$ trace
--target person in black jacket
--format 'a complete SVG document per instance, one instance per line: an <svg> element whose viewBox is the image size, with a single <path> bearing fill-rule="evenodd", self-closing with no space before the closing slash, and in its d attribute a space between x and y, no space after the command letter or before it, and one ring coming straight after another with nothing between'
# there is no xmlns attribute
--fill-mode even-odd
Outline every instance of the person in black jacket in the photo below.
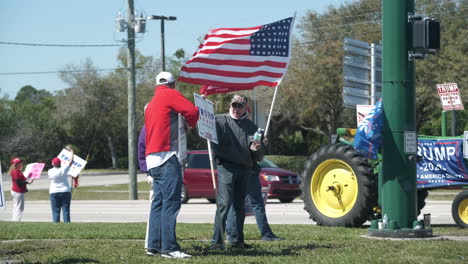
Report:
<svg viewBox="0 0 468 264"><path fill-rule="evenodd" d="M251 248L244 241L243 227L245 218L244 209L244 203L248 178L251 174L254 161L263 160L263 153L260 142L252 140L254 134L258 128L252 121L247 118L247 109L246 111L247 97L240 95L235 95L232 99L230 105L229 114L216 115L216 125L218 140L218 144L213 144L213 149L217 163L218 175L217 206L212 244L212 249L222 249L224 244L224 232L229 209L232 204L235 215L235 223L237 234L229 236L229 243L232 247L243 248Z"/></svg>

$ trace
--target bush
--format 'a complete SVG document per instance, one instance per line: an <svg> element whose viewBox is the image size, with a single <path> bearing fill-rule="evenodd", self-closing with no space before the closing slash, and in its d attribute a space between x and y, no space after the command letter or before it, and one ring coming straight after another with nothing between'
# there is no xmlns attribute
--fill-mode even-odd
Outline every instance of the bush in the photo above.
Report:
<svg viewBox="0 0 468 264"><path fill-rule="evenodd" d="M308 157L306 156L293 156L271 155L267 155L266 157L281 168L285 169L301 174L304 169L304 163L307 161Z"/></svg>

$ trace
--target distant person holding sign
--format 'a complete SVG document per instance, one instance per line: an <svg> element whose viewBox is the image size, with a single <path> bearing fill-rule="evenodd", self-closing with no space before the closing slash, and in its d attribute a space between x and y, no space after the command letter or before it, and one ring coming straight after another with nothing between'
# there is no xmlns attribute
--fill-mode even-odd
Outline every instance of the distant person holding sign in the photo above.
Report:
<svg viewBox="0 0 468 264"><path fill-rule="evenodd" d="M177 155L179 145L178 140L178 113L182 114L190 127L196 126L199 116L199 110L176 89L173 75L168 72L160 72L156 78L156 87L154 95L147 107L145 113L146 145L146 163L149 174L153 177L153 184L154 198L151 205L149 219L148 238L145 245L147 255L160 255L166 258L189 258L192 256L183 252L176 240L176 220L181 204L182 170Z"/></svg>
<svg viewBox="0 0 468 264"><path fill-rule="evenodd" d="M23 167L23 160L17 157L11 160L11 165L8 172L12 178L12 183L11 194L13 202L12 221L21 221L24 209L24 193L28 192L26 184L31 184L34 179L26 178L21 171Z"/></svg>
<svg viewBox="0 0 468 264"><path fill-rule="evenodd" d="M216 127L218 139L218 144L213 144L213 148L218 170L217 208L212 243L212 249L222 249L224 244L222 240L224 235L220 232L226 230L226 223L229 210L232 206L233 217L235 233L232 231L228 238L229 242L232 247L246 249L252 247L244 242L244 235L243 231L245 216L244 202L246 197L248 178L251 177L254 163L263 159L263 152L261 148L261 142L253 140L253 136L258 128L251 120L247 118L247 97L240 95L234 95L230 103L229 114L216 115Z"/></svg>
<svg viewBox="0 0 468 264"><path fill-rule="evenodd" d="M70 162L62 164L61 160L55 156L51 161L53 168L48 171L48 175L50 182L50 186L49 190L52 213L53 222L60 222L60 213L62 210L63 218L63 222L70 222L70 212L71 194L71 190L70 185L68 179L68 174L73 163L74 153L72 149L68 146L66 146L65 149L71 152Z"/></svg>

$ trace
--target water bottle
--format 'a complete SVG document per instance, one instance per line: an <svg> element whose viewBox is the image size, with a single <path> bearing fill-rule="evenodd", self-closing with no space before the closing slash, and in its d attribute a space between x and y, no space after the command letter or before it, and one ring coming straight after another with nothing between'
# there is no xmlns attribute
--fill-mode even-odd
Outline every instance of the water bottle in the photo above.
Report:
<svg viewBox="0 0 468 264"><path fill-rule="evenodd" d="M255 133L253 137L253 140L256 141L260 142L260 141L262 137L263 132L261 128L258 128L258 129Z"/></svg>
<svg viewBox="0 0 468 264"><path fill-rule="evenodd" d="M388 222L388 218L387 214L384 214L382 221L383 225L384 230L386 227L387 229Z"/></svg>

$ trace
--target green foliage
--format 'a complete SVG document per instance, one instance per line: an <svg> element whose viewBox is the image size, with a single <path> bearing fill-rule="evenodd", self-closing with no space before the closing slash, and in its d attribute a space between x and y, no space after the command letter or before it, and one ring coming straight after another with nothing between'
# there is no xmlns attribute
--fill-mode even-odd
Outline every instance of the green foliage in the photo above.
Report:
<svg viewBox="0 0 468 264"><path fill-rule="evenodd" d="M12 101L5 99L0 99L0 124L2 124L2 133L0 133L0 141L1 151L0 156L3 170L7 170L10 165L9 161L15 156L19 156L28 163L35 162L42 162L49 163L51 158L59 153L60 149L60 145L63 140L63 133L59 123L55 119L51 118L56 109L53 102L53 97L47 92L43 90L37 90L30 86L25 86L20 91L16 99Z"/></svg>
<svg viewBox="0 0 468 264"><path fill-rule="evenodd" d="M308 157L306 156L290 156L270 155L265 156L279 167L285 169L295 172L299 174L304 170L304 163L307 161Z"/></svg>

